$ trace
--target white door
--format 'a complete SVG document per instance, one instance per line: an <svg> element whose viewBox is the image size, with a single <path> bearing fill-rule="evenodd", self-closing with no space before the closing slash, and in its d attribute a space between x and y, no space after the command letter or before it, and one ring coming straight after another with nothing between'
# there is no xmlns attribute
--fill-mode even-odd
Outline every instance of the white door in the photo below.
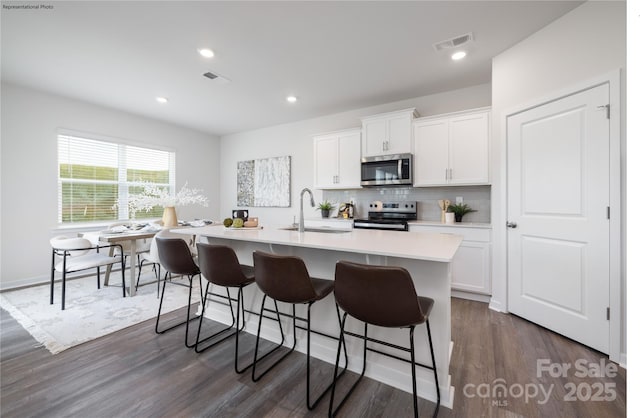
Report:
<svg viewBox="0 0 640 418"><path fill-rule="evenodd" d="M609 353L609 331L608 312L609 290L609 122L608 117L609 85L605 84L551 102L509 117L507 121L508 261L509 311L605 353Z"/></svg>

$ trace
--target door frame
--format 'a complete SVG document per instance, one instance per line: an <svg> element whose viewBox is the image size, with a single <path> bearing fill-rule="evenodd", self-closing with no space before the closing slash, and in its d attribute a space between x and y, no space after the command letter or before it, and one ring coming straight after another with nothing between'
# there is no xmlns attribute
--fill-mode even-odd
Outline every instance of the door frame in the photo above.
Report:
<svg viewBox="0 0 640 418"><path fill-rule="evenodd" d="M610 125L609 129L610 141L609 179L610 207L609 254L609 295L610 317L609 344L610 350L609 357L612 361L626 363L626 354L622 345L622 336L626 336L622 312L623 292L622 263L623 259L622 248L622 224L623 216L621 204L622 178L621 146L622 142L621 131L621 70L618 69L542 96L501 112L499 119L500 135L493 145L499 147L498 152L493 151L492 156L500 160L491 165L499 170L499 181L491 183L499 189L491 192L496 194L492 204L495 205L492 218L494 255L492 277L492 295L489 307L495 311L509 312L508 301L508 260L507 255L508 245L506 224L507 220L507 150L508 138L507 121L508 117L603 84L609 83L610 105Z"/></svg>

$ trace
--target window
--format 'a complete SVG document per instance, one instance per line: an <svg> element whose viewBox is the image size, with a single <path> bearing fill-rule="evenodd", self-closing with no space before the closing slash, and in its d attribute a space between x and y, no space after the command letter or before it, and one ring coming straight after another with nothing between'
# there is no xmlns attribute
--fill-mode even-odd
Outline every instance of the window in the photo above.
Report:
<svg viewBox="0 0 640 418"><path fill-rule="evenodd" d="M103 141L60 134L58 138L58 223L65 224L88 222L126 220L130 219L128 204L128 195L142 192L144 182L152 182L173 192L175 188L175 153L162 150L143 148L120 143ZM161 217L163 208L157 207L148 212L137 213L138 217Z"/></svg>

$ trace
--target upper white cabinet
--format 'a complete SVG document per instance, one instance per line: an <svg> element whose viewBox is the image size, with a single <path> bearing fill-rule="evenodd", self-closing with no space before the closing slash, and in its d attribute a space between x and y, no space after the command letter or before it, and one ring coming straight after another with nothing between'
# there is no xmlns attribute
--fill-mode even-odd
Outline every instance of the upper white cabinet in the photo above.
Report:
<svg viewBox="0 0 640 418"><path fill-rule="evenodd" d="M417 114L414 107L394 112L385 113L362 118L362 156L365 157L384 155L408 153L412 153L412 123Z"/></svg>
<svg viewBox="0 0 640 418"><path fill-rule="evenodd" d="M360 145L361 129L351 129L342 131L335 132L314 136L314 187L317 189L331 189L360 188Z"/></svg>
<svg viewBox="0 0 640 418"><path fill-rule="evenodd" d="M467 185L489 183L489 107L471 111L418 119L414 121L413 127L414 141L414 186Z"/></svg>

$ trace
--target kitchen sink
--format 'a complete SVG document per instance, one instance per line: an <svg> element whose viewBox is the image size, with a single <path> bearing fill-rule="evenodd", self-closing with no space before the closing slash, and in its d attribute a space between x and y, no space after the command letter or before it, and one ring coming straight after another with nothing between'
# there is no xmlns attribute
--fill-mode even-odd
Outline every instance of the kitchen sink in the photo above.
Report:
<svg viewBox="0 0 640 418"><path fill-rule="evenodd" d="M310 232L331 233L335 234L348 233L352 231L350 230L344 230L332 228L323 228L305 227L305 232ZM299 230L297 226L291 226L289 227L278 228L282 230L295 231Z"/></svg>

